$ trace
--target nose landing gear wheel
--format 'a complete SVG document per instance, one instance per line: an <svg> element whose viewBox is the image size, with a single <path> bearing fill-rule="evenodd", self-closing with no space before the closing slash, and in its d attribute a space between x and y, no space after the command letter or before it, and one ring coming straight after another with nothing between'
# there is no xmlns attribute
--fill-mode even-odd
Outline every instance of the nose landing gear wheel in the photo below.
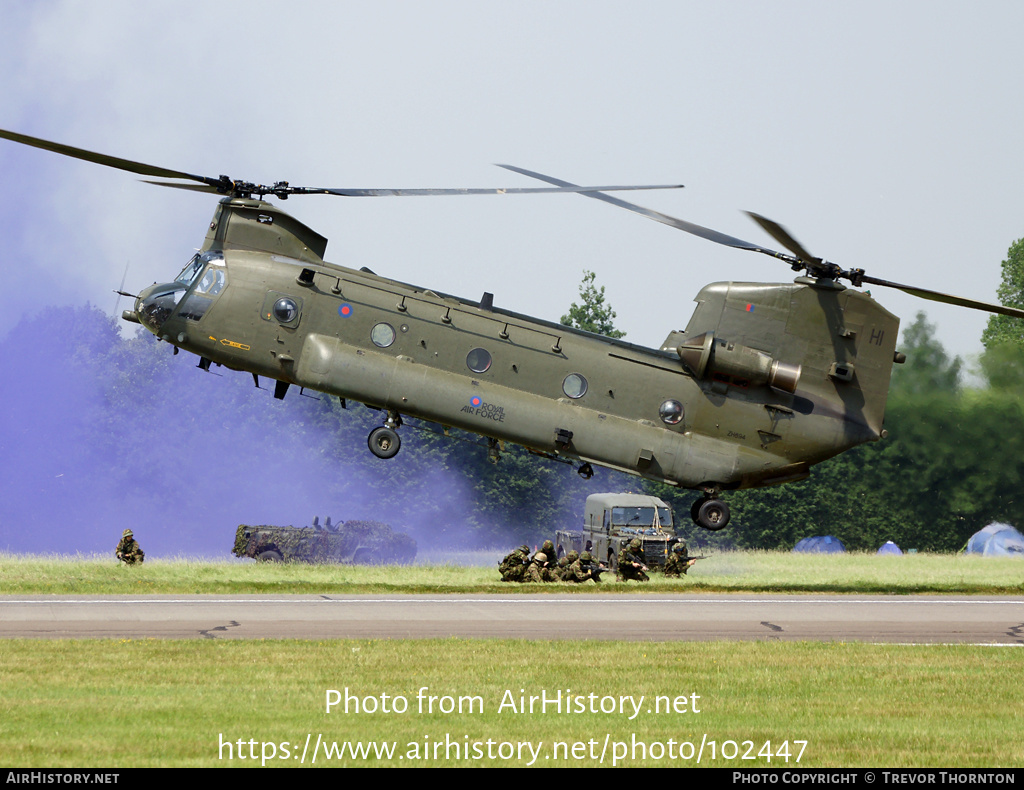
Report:
<svg viewBox="0 0 1024 790"><path fill-rule="evenodd" d="M377 457L383 459L388 459L394 457L399 451L401 444L401 439L396 431L386 426L382 426L374 429L369 435L368 440L368 445L371 452Z"/></svg>
<svg viewBox="0 0 1024 790"><path fill-rule="evenodd" d="M730 510L724 501L716 499L701 500L694 507L696 514L695 521L699 526L712 531L718 531L727 526L730 520Z"/></svg>

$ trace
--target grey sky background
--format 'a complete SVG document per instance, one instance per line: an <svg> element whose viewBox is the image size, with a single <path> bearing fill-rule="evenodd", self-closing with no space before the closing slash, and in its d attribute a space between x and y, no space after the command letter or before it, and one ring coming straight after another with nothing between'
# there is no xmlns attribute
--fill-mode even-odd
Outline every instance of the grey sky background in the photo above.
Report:
<svg viewBox="0 0 1024 790"><path fill-rule="evenodd" d="M1024 47L1024 4L1009 2L558 2L228 2L6 1L0 7L0 127L138 161L209 175L313 186L386 187L531 186L531 181L492 166L504 161L580 183L685 183L684 191L634 194L626 199L748 240L778 246L740 212L750 209L779 221L813 253L891 280L995 302L1001 262L1011 242L1024 235ZM584 267L595 271L629 340L653 347L687 322L699 287L715 280L789 281L789 268L764 256L724 248L577 195L350 199L313 196L287 200L285 208L329 238L328 260L473 299L490 290L499 306L557 321L575 298ZM7 293L0 334L43 305L90 302L111 313L126 265L128 292L172 278L202 240L216 198L144 185L133 175L0 141L0 222ZM987 316L876 288L873 295L907 324L924 308L950 354L976 355Z"/></svg>

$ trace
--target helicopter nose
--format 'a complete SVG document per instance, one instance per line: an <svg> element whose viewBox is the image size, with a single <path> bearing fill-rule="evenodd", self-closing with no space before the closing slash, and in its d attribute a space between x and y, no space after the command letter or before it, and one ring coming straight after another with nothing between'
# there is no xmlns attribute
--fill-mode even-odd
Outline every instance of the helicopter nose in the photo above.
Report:
<svg viewBox="0 0 1024 790"><path fill-rule="evenodd" d="M155 284L143 290L137 297L134 312L139 322L154 334L159 335L161 329L185 291L185 286L180 283Z"/></svg>

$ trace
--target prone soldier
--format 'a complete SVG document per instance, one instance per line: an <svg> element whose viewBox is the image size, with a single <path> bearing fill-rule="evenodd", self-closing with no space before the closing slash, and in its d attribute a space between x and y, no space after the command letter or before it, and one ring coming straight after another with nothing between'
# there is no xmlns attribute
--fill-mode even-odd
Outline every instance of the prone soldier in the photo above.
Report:
<svg viewBox="0 0 1024 790"><path fill-rule="evenodd" d="M588 580L592 580L596 583L600 583L600 575L606 568L595 562L589 551L584 551L575 558L563 576L563 580L575 583L583 583ZM575 552L570 552L570 554L575 554Z"/></svg>
<svg viewBox="0 0 1024 790"><path fill-rule="evenodd" d="M530 553L529 546L524 544L506 556L499 564L498 568L501 575L501 581L506 582L521 582L526 568L530 561L529 555Z"/></svg>

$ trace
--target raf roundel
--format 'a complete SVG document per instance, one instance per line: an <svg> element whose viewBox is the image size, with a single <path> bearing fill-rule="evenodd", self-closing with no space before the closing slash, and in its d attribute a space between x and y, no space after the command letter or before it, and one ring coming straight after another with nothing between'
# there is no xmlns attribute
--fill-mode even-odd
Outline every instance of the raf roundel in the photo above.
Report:
<svg viewBox="0 0 1024 790"><path fill-rule="evenodd" d="M482 398L479 396L473 396L469 401L471 408L479 408L482 404Z"/></svg>
<svg viewBox="0 0 1024 790"><path fill-rule="evenodd" d="M351 316L353 311L352 306L348 303L342 303L338 308L338 314L343 318L347 318Z"/></svg>

